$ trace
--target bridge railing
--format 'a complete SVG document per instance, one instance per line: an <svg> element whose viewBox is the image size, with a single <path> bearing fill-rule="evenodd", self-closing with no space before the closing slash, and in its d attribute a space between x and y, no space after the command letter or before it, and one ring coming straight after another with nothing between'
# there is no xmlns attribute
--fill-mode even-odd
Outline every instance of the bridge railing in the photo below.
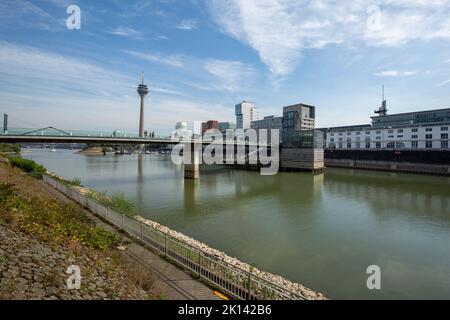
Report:
<svg viewBox="0 0 450 320"><path fill-rule="evenodd" d="M55 179L45 174L43 180L76 202L92 211L129 235L180 266L190 271L204 281L237 299L250 300L302 300L307 298L299 294L295 293L261 277L215 257L197 248L186 242L176 238L133 217L128 216L122 212L96 200L79 191L71 186Z"/></svg>

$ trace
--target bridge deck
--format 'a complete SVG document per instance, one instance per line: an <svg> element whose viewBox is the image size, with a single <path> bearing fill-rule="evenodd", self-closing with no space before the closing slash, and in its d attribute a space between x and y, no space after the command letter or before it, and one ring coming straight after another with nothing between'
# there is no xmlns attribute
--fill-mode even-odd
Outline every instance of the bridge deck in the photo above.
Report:
<svg viewBox="0 0 450 320"><path fill-rule="evenodd" d="M105 137L74 136L50 136L40 135L42 136L34 135L0 135L0 143L75 143L98 144L128 144L132 145L153 144L169 144L174 145L182 143L193 143L206 145L215 144L220 145L253 146L270 148L270 145L246 143L231 141L222 141L218 140L214 141L210 140L176 140L166 139L144 138Z"/></svg>

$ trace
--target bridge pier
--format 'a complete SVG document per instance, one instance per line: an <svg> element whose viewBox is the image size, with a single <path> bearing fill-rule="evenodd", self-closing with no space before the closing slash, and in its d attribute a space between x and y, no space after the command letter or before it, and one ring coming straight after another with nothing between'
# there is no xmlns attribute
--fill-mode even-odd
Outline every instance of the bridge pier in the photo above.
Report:
<svg viewBox="0 0 450 320"><path fill-rule="evenodd" d="M196 143L192 143L188 144L185 144L183 152L184 162L184 179L200 179L199 171L200 157L202 148L202 144Z"/></svg>

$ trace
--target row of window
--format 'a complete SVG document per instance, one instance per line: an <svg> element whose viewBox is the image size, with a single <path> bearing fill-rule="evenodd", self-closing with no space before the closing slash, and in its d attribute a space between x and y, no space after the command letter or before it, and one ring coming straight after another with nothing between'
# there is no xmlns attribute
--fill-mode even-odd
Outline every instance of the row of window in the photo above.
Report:
<svg viewBox="0 0 450 320"><path fill-rule="evenodd" d="M449 127L440 127L441 131L449 131ZM411 129L411 132L416 133L418 132L418 128L415 128ZM433 128L426 128L426 132L432 132L433 130ZM399 129L398 128L397 133L404 133L404 129ZM388 130L389 135L390 134L394 133L394 130ZM381 134L382 132L381 130L377 130L376 133L377 134ZM371 134L371 131L366 131L365 134L367 135ZM347 134L348 136L352 134L352 132L347 132ZM361 135L361 132L356 132L356 135ZM339 133L339 136L343 136L343 132ZM335 134L336 133L331 133L330 136L334 136Z"/></svg>
<svg viewBox="0 0 450 320"><path fill-rule="evenodd" d="M387 144L386 148L389 149L404 149L405 147L405 143L401 142L391 142ZM449 141L441 141L441 149L448 149L449 147ZM432 141L426 141L425 146L425 148L429 149L433 148L433 144ZM418 141L412 141L411 144L411 148L414 149L418 149L419 145L418 146ZM377 149L381 149L382 145L380 141L375 143L375 148ZM365 146L366 149L371 149L371 143L366 141ZM356 149L360 149L362 145L364 145L357 141L356 145ZM352 149L352 144L351 142L347 142L347 149ZM330 148L333 149L337 147L334 143L330 143ZM343 147L343 143L339 143L337 148L342 149Z"/></svg>
<svg viewBox="0 0 450 320"><path fill-rule="evenodd" d="M445 140L449 138L449 134L445 133L446 134L441 134L441 140ZM426 134L425 137L426 140L431 140L433 139L433 135L431 134ZM412 135L411 139L418 139L418 135ZM381 136L377 136L376 139L377 140L381 140L382 138ZM335 140L334 138L330 138L330 142L335 142ZM404 138L404 136L402 135L398 135L397 138ZM390 139L392 139L395 137L392 135L387 137ZM343 142L343 138L339 138L339 142ZM356 141L360 141L360 137L358 137L357 136ZM371 139L370 138L370 137L366 137L366 141ZM348 141L351 139L349 138L346 140Z"/></svg>

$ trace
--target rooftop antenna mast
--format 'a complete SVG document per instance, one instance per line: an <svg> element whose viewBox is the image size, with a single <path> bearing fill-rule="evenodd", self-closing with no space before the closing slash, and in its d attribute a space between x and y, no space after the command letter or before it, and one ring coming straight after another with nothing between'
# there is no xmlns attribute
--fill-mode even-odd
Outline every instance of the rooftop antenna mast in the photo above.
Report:
<svg viewBox="0 0 450 320"><path fill-rule="evenodd" d="M388 109L387 108L387 102L385 98L385 88L383 84L382 86L382 103L380 108L379 109L375 111L375 115L376 114L380 116L386 116L387 114Z"/></svg>

